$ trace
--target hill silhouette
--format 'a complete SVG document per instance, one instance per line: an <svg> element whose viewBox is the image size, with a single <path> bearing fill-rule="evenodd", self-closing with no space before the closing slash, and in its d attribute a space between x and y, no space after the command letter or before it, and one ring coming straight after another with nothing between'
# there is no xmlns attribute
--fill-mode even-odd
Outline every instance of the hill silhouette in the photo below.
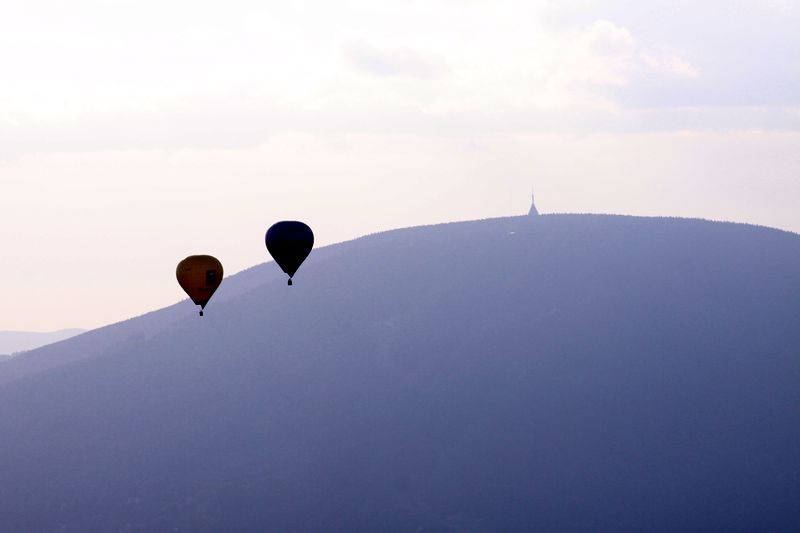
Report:
<svg viewBox="0 0 800 533"><path fill-rule="evenodd" d="M225 280L201 319L188 301L0 362L0 529L7 531L531 531L788 531L800 528L800 237L768 228L692 220L586 215L545 215L437 225L376 234L313 251L290 289L276 264L263 264Z"/></svg>

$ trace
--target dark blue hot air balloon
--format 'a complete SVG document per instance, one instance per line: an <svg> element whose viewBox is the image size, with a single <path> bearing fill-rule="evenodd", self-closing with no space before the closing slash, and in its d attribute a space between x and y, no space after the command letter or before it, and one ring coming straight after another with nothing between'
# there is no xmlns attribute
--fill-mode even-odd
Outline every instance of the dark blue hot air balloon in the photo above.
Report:
<svg viewBox="0 0 800 533"><path fill-rule="evenodd" d="M314 236L310 227L303 222L295 221L280 221L270 227L265 236L266 247L275 261L289 277L288 285L292 285L292 277L309 254L313 247Z"/></svg>

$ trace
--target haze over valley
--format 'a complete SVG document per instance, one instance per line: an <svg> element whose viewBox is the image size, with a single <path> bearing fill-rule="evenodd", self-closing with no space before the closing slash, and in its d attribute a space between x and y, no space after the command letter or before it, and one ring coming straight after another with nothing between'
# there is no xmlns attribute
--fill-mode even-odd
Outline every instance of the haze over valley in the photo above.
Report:
<svg viewBox="0 0 800 533"><path fill-rule="evenodd" d="M74 328L50 332L9 331L0 331L0 356L5 355L7 356L14 353L29 350L74 336L81 333L86 330Z"/></svg>

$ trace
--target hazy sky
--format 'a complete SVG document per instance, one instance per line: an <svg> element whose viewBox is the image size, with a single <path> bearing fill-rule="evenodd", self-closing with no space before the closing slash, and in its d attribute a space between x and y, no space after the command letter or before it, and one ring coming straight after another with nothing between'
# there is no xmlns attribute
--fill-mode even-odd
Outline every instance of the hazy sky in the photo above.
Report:
<svg viewBox="0 0 800 533"><path fill-rule="evenodd" d="M421 224L526 213L532 184L540 211L688 216L756 223L800 232L800 0L652 1L441 0L267 1L28 0L4 5L0 17L0 330L99 326L164 306L184 297L173 276L176 263L188 254L207 253L217 256L230 274L269 259L262 238L269 224L286 218L309 222L320 246L381 230Z"/></svg>

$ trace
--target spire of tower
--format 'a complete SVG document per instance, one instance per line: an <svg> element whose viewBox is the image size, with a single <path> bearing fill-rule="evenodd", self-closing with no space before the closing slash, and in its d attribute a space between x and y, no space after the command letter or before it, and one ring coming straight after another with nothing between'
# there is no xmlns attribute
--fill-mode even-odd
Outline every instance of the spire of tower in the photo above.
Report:
<svg viewBox="0 0 800 533"><path fill-rule="evenodd" d="M538 216L539 214L538 210L535 205L535 200L533 191L533 187L531 190L531 205L528 214L530 216Z"/></svg>

